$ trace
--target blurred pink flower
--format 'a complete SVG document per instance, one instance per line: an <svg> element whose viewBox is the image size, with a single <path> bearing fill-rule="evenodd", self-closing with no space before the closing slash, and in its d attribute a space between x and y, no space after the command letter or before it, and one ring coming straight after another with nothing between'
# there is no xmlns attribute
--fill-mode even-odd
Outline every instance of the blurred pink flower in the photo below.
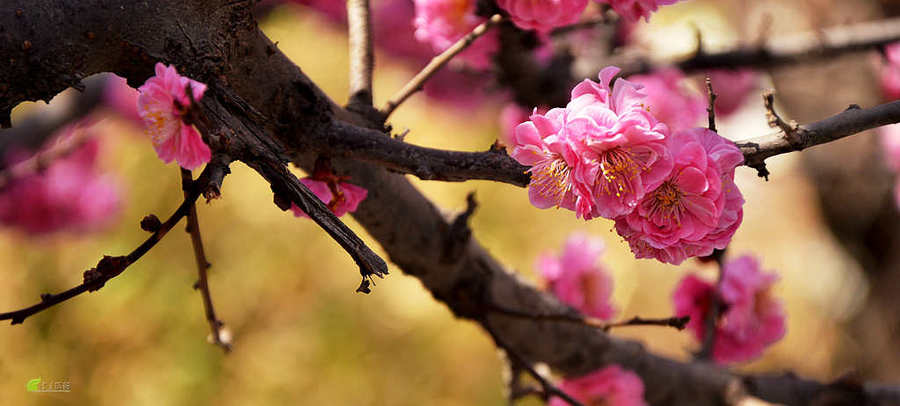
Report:
<svg viewBox="0 0 900 406"><path fill-rule="evenodd" d="M435 54L431 46L416 40L413 22L415 18L415 8L412 0L382 0L374 5L372 14L373 22L373 34L375 45L395 58L403 58L418 65L427 63Z"/></svg>
<svg viewBox="0 0 900 406"><path fill-rule="evenodd" d="M706 117L707 100L705 96L695 89L690 88L683 74L679 70L672 68L668 68L646 75L632 75L628 79L634 83L644 86L643 90L646 94L646 104L649 108L651 113L659 120L667 124L672 131L677 131L695 126L701 118Z"/></svg>
<svg viewBox="0 0 900 406"><path fill-rule="evenodd" d="M721 249L728 244L742 217L743 200L733 180L734 168L743 162L743 155L733 143L704 128L678 131L669 138L670 151L675 160L674 168L668 178L656 189L647 195L630 214L616 219L616 230L629 244L637 258L656 258L660 261L677 265L690 256L709 255L715 247Z"/></svg>
<svg viewBox="0 0 900 406"><path fill-rule="evenodd" d="M338 217L356 211L358 206L367 196L367 190L361 187L348 183L340 181L323 181L308 177L299 180L305 185ZM291 209L296 217L309 217L298 206L292 204Z"/></svg>
<svg viewBox="0 0 900 406"><path fill-rule="evenodd" d="M477 0L415 0L415 15L414 24L416 28L415 35L419 41L430 44L437 53L442 52L487 19L475 15ZM495 33L490 33L478 39L458 56L479 70L489 67L491 63L491 56L496 50L498 46L498 41Z"/></svg>
<svg viewBox="0 0 900 406"><path fill-rule="evenodd" d="M612 365L579 378L563 380L559 388L564 392L585 405L632 406L643 406L647 404L644 398L644 385L639 376L632 372L623 369L617 365ZM548 401L548 406L567 406L569 403L557 397L553 397Z"/></svg>
<svg viewBox="0 0 900 406"><path fill-rule="evenodd" d="M179 75L174 67L157 63L155 67L156 76L150 78L139 88L138 111L146 124L146 130L160 159L167 163L175 160L181 166L187 169L194 169L210 160L211 152L194 126L184 121L184 117L188 114L195 101L202 99L207 85ZM192 94L188 95L188 86Z"/></svg>
<svg viewBox="0 0 900 406"><path fill-rule="evenodd" d="M900 42L887 45L884 49L885 53L886 63L882 62L880 70L882 89L886 97L890 100L900 99Z"/></svg>
<svg viewBox="0 0 900 406"><path fill-rule="evenodd" d="M565 130L574 141L584 145L584 152L576 167L576 178L588 187L576 191L578 195L576 212L586 219L597 217L615 218L632 212L639 200L662 183L672 169L672 159L666 146L668 128L653 116L645 104L647 100L640 86L623 79L616 81L614 88L610 88L612 79L620 70L616 67L607 67L600 72L600 83L586 80L577 85L571 92L572 101L565 107L568 113Z"/></svg>
<svg viewBox="0 0 900 406"><path fill-rule="evenodd" d="M137 109L139 93L138 90L128 85L125 79L113 74L107 75L103 98L104 104L110 109L124 118L142 127L146 124Z"/></svg>
<svg viewBox="0 0 900 406"><path fill-rule="evenodd" d="M605 245L602 240L590 238L584 234L574 233L568 238L562 253L559 257L549 254L542 255L538 260L537 265L551 292L561 301L577 309L588 316L606 320L611 319L617 311L611 301L613 285L613 280L603 267L598 264L599 258L605 250Z"/></svg>
<svg viewBox="0 0 900 406"><path fill-rule="evenodd" d="M99 173L96 164L99 148L99 141L94 138L87 141L69 155L56 160L42 172L15 178L0 189L0 224L16 228L28 234L42 235L60 231L94 231L109 223L120 208L120 200L117 187L112 178ZM61 141L69 139L75 131L88 131L73 125L63 129L58 137Z"/></svg>
<svg viewBox="0 0 900 406"><path fill-rule="evenodd" d="M555 28L575 23L588 4L588 0L497 0L497 4L507 12L515 25L525 30L536 30L540 32L547 32Z"/></svg>
<svg viewBox="0 0 900 406"><path fill-rule="evenodd" d="M741 70L713 70L708 73L714 90L717 95L715 103L716 114L720 116L727 116L737 111L748 99L753 90L755 90L758 79L758 75L755 71L747 69Z"/></svg>
<svg viewBox="0 0 900 406"><path fill-rule="evenodd" d="M771 296L771 287L777 279L777 274L760 272L758 261L752 257L747 255L728 262L724 265L721 284L717 293L724 309L716 324L715 340L713 344L713 357L716 362L723 363L747 361L760 356L765 348L781 339L785 334L785 316L781 303ZM688 327L699 341L705 338L705 318L709 311L715 289L714 284L701 279L695 275L688 275L680 282L673 295L675 311L678 316L691 316Z"/></svg>
<svg viewBox="0 0 900 406"><path fill-rule="evenodd" d="M610 5L616 13L623 17L625 21L634 22L643 17L648 22L652 12L656 12L659 6L674 4L681 0L594 0L600 3L605 3Z"/></svg>

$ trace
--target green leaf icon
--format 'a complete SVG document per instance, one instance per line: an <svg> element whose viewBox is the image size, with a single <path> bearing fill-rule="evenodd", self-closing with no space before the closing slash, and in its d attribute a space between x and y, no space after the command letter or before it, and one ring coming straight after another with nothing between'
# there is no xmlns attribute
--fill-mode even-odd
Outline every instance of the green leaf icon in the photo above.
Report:
<svg viewBox="0 0 900 406"><path fill-rule="evenodd" d="M34 392L39 391L39 387L41 382L41 378L36 378L29 380L26 385L26 389L30 392Z"/></svg>

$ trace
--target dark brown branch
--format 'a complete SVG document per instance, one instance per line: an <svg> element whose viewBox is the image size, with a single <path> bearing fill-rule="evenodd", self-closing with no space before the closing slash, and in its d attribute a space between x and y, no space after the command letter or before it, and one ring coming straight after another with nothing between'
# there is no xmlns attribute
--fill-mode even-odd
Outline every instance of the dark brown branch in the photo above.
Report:
<svg viewBox="0 0 900 406"><path fill-rule="evenodd" d="M736 141L737 146L741 149L745 158L745 165L755 168L760 171L760 177L769 172L760 170L765 168L765 159L782 154L801 150L840 139L860 132L881 126L900 122L900 100L865 109L853 104L847 110L825 119L796 127L788 126L792 130L792 135L786 134L783 129L777 133Z"/></svg>
<svg viewBox="0 0 900 406"><path fill-rule="evenodd" d="M374 52L372 38L370 7L369 0L347 0L346 5L348 21L350 60L350 76L349 80L350 90L350 98L347 108L354 110L372 106L372 81L374 62Z"/></svg>
<svg viewBox="0 0 900 406"><path fill-rule="evenodd" d="M205 315L210 327L211 335L211 341L226 353L231 350L231 344L228 339L223 339L222 330L225 324L216 317L208 282L207 271L211 266L206 257L197 215L196 204L192 202L189 206L186 220L187 224L186 230L190 235L198 272L198 279L194 287L200 291L202 297ZM180 167L183 191L186 200L190 197L190 193L193 182L191 171Z"/></svg>
<svg viewBox="0 0 900 406"><path fill-rule="evenodd" d="M704 325L704 332L703 339L700 350L695 354L695 359L706 361L712 360L715 346L718 320L722 314L722 299L719 292L720 292L725 270L724 265L724 255L726 250L715 249L711 255L718 267L717 280L709 298L709 307L703 321Z"/></svg>
<svg viewBox="0 0 900 406"><path fill-rule="evenodd" d="M616 322L607 322L593 317L585 316L574 311L568 313L548 314L536 314L502 307L495 304L488 305L487 311L502 314L508 316L538 321L568 322L581 324L606 331L619 327L638 326L659 326L672 327L682 331L690 320L690 316L659 318L644 318L639 316L635 316L629 319Z"/></svg>
<svg viewBox="0 0 900 406"><path fill-rule="evenodd" d="M713 53L702 51L685 60L673 63L676 67L686 72L693 72L714 69L739 69L743 68L768 69L788 65L826 60L845 54L877 48L900 40L900 18L882 20L829 28L815 33L811 32L789 36L782 36L755 48L738 48L728 51ZM639 73L646 73L656 69L655 65L645 60L622 62L623 76Z"/></svg>
<svg viewBox="0 0 900 406"><path fill-rule="evenodd" d="M93 292L103 287L106 282L124 272L126 268L138 260L158 243L182 218L188 214L191 206L201 193L198 188L193 185L203 184L209 176L205 170L195 183L189 188L190 192L186 194L185 199L172 215L154 231L152 235L140 245L127 255L114 257L105 256L98 262L97 266L84 272L84 280L82 284L58 294L41 294L41 302L29 307L14 311L4 313L0 313L0 320L11 320L11 324L19 324L29 317L48 308L86 292Z"/></svg>

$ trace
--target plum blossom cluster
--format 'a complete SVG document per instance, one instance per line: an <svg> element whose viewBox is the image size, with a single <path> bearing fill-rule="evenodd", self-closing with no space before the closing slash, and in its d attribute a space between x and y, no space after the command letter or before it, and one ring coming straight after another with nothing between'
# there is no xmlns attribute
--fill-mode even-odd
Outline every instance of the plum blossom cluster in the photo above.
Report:
<svg viewBox="0 0 900 406"><path fill-rule="evenodd" d="M665 263L678 264L688 257L705 256L727 245L742 220L743 198L733 181L735 167L743 162L743 155L733 143L704 128L690 128L673 132L652 114L653 107L646 104L647 97L640 85L621 79L611 86L612 79L620 71L615 66L601 70L599 84L587 79L572 89L571 100L565 108L553 108L545 114L532 113L529 120L515 127L510 155L523 165L530 166L531 179L528 189L530 201L538 208L560 207L575 211L577 217L587 219L602 217L615 220L618 233L626 239L637 258L655 258Z"/></svg>
<svg viewBox="0 0 900 406"><path fill-rule="evenodd" d="M609 274L598 262L599 258L605 250L605 245L602 240L591 238L583 234L575 233L570 236L566 242L560 256L545 254L538 259L537 266L546 282L548 289L561 301L579 310L585 315L603 320L610 320L616 313L616 309L611 302L611 298L613 287L613 280Z"/></svg>
<svg viewBox="0 0 900 406"><path fill-rule="evenodd" d="M675 313L680 316L690 316L690 321L687 327L700 342L705 338L705 317L709 312L714 296L718 298L722 310L715 324L715 340L713 344L713 358L716 362L725 363L746 361L758 357L764 349L782 338L785 334L785 316L781 303L771 295L771 287L777 279L777 275L761 271L758 261L750 256L743 256L726 263L722 268L721 281L718 287L713 283L692 274L682 279L673 294Z"/></svg>
<svg viewBox="0 0 900 406"><path fill-rule="evenodd" d="M167 163L174 161L186 169L194 169L208 162L211 157L211 151L189 119L196 101L201 99L206 90L206 85L178 74L175 67L157 63L155 67L156 75L148 79L138 90L140 94L137 100L138 112L146 124L145 131L149 134L154 147L160 159Z"/></svg>
<svg viewBox="0 0 900 406"><path fill-rule="evenodd" d="M107 224L120 207L119 192L115 180L98 172L97 163L100 146L96 138L91 137L68 155L53 161L51 165L41 172L15 177L0 189L0 224L18 229L30 235L45 235L60 231L75 231L80 232L96 230ZM57 142L81 142L73 139L77 132L90 131L79 123L63 128ZM24 160L12 158L10 167L14 168Z"/></svg>
<svg viewBox="0 0 900 406"><path fill-rule="evenodd" d="M414 22L416 39L424 43L430 44L435 52L442 52L487 19L476 14L477 0L415 0L415 15ZM487 68L491 62L491 56L496 50L498 46L497 36L492 33L477 40L458 56L476 68Z"/></svg>
<svg viewBox="0 0 900 406"><path fill-rule="evenodd" d="M633 406L643 406L647 404L644 398L644 384L638 375L617 365L612 365L578 378L564 380L560 385L561 390L583 404L588 405ZM570 403L557 397L553 397L548 402L548 406L565 406Z"/></svg>
<svg viewBox="0 0 900 406"><path fill-rule="evenodd" d="M357 207L367 196L368 192L365 188L346 182L350 178L342 176L335 175L326 160L321 159L316 162L316 166L312 176L299 179L308 188L338 217L356 211ZM292 203L290 209L296 217L309 217L299 207Z"/></svg>

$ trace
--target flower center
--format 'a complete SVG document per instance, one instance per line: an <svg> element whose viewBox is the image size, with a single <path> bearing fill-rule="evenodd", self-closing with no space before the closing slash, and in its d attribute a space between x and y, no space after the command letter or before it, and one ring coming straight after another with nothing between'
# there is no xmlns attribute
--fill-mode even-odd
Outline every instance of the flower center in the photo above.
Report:
<svg viewBox="0 0 900 406"><path fill-rule="evenodd" d="M680 225L680 219L685 209L681 202L683 193L680 189L672 180L665 182L654 191L650 214L651 218L659 218L669 221L673 221Z"/></svg>
<svg viewBox="0 0 900 406"><path fill-rule="evenodd" d="M552 157L534 166L530 169L532 180L531 187L533 187L539 195L555 202L558 207L567 193L572 189L572 185L569 181L569 176L571 171L564 159L556 153Z"/></svg>
<svg viewBox="0 0 900 406"><path fill-rule="evenodd" d="M625 194L633 192L631 182L641 171L646 169L644 165L635 160L629 150L617 147L603 153L600 160L600 173L598 176L598 183L602 192L610 195L615 194L618 198Z"/></svg>

